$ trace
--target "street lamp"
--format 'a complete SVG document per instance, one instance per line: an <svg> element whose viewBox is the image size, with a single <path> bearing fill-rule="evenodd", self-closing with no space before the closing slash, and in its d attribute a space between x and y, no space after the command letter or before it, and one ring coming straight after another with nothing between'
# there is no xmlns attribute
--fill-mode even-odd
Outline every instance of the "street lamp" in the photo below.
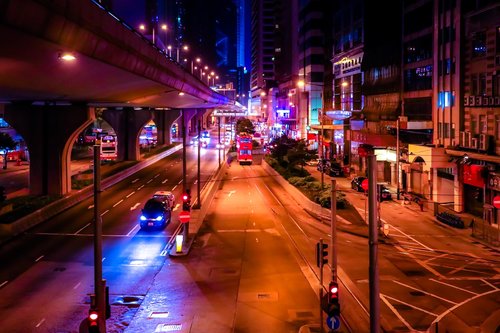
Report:
<svg viewBox="0 0 500 333"><path fill-rule="evenodd" d="M156 44L156 42L155 27L153 23L152 30L152 43L155 44ZM168 26L165 24L161 24L160 26L160 30L165 31L167 31L168 30ZM139 26L139 30L140 30L143 32L147 31L146 30L146 25L144 24L140 24Z"/></svg>
<svg viewBox="0 0 500 333"><path fill-rule="evenodd" d="M192 60L191 63L191 72L192 76L194 73L194 69L197 69L197 66L194 66L194 62L196 61L196 63L200 64L199 63L201 62L201 58L197 57L195 60L195 61Z"/></svg>

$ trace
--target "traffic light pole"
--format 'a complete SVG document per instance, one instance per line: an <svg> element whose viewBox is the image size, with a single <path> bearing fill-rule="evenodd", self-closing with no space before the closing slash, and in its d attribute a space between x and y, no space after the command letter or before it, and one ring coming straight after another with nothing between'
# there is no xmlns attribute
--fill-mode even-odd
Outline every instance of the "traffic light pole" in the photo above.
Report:
<svg viewBox="0 0 500 333"><path fill-rule="evenodd" d="M221 129L220 127L221 117L217 117L218 121L218 143L221 144L221 137L220 135ZM218 166L220 169L221 163L221 149L218 149Z"/></svg>
<svg viewBox="0 0 500 333"><path fill-rule="evenodd" d="M183 189L183 193L185 193L187 188L186 183L186 133L185 114L185 110L182 110L182 117L181 121L182 131L183 153L183 159L182 164L183 176L182 183Z"/></svg>
<svg viewBox="0 0 500 333"><path fill-rule="evenodd" d="M380 328L379 318L380 312L379 278L378 265L378 230L377 185L377 174L376 155L368 155L368 169L369 189L368 193L369 199L369 275L370 307L370 333L378 333Z"/></svg>
<svg viewBox="0 0 500 333"><path fill-rule="evenodd" d="M201 180L200 173L201 161L200 163L201 157L201 121L202 120L198 119L198 136L199 140L198 145L198 150L197 171L197 203L195 207L195 208L200 209L201 207Z"/></svg>
<svg viewBox="0 0 500 333"><path fill-rule="evenodd" d="M331 249L330 254L331 258L331 265L332 281L337 282L337 237L336 224L337 220L336 215L336 207L337 203L336 198L336 180L332 178L331 183Z"/></svg>
<svg viewBox="0 0 500 333"><path fill-rule="evenodd" d="M96 144L93 148L94 178L94 291L96 303L96 307L99 314L99 326L100 332L105 333L106 329L105 317L106 313L106 299L105 297L106 281L102 279L102 221L100 213L101 195L101 183L100 160L100 145Z"/></svg>

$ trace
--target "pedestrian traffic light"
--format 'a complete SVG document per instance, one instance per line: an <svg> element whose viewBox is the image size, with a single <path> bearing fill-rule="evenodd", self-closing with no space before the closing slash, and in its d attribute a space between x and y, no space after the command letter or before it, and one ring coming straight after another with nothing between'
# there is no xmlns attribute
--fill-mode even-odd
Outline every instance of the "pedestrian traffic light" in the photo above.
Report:
<svg viewBox="0 0 500 333"><path fill-rule="evenodd" d="M322 242L324 241L320 240L321 241L316 244L316 257L317 265L320 269L321 268L326 264L328 263L328 244Z"/></svg>
<svg viewBox="0 0 500 333"><path fill-rule="evenodd" d="M94 309L90 309L89 311L88 320L88 332L91 333L98 333L100 332L99 327L99 315L98 311Z"/></svg>
<svg viewBox="0 0 500 333"><path fill-rule="evenodd" d="M328 297L328 310L327 312L329 317L338 316L340 315L340 313L339 292L338 283L334 281L329 282Z"/></svg>
<svg viewBox="0 0 500 333"><path fill-rule="evenodd" d="M190 192L186 192L182 197L183 205L182 207L183 211L190 211L191 205L191 197L189 193Z"/></svg>

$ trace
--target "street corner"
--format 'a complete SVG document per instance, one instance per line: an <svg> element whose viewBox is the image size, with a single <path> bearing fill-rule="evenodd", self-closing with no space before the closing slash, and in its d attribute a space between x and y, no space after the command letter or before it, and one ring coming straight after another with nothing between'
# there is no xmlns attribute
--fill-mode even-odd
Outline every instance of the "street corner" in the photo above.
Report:
<svg viewBox="0 0 500 333"><path fill-rule="evenodd" d="M187 256L193 243L195 238L195 234L188 236L187 242L184 238L183 235L180 234L175 236L175 242L174 240L173 245L170 249L168 253L170 257L180 257Z"/></svg>

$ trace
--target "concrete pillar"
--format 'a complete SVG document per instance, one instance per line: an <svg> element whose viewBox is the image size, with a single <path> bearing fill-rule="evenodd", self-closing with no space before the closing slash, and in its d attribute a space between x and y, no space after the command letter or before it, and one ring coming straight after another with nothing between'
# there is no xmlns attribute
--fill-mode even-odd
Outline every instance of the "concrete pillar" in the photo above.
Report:
<svg viewBox="0 0 500 333"><path fill-rule="evenodd" d="M140 160L139 140L139 136L143 128L153 117L152 111L148 109L144 109L136 110L132 108L121 108L117 109L106 109L102 114L102 118L108 122L112 127L117 135L118 161L128 160L135 161Z"/></svg>
<svg viewBox="0 0 500 333"><path fill-rule="evenodd" d="M390 163L391 175L391 184L393 184L397 186L397 172L396 163Z"/></svg>
<svg viewBox="0 0 500 333"><path fill-rule="evenodd" d="M30 155L30 172L29 176L30 194L37 195L63 195L71 191L71 151L78 134L95 120L95 110L84 105L32 105L26 102L6 105L4 119L25 139Z"/></svg>
<svg viewBox="0 0 500 333"><path fill-rule="evenodd" d="M461 167L458 166L453 170L456 171L454 178L454 210L458 212L463 212L464 206L464 195L463 184L460 180L460 174L462 171Z"/></svg>
<svg viewBox="0 0 500 333"><path fill-rule="evenodd" d="M189 136L192 132L196 131L196 124L194 125L193 126L192 121L193 117L197 114L197 109L183 109L182 112L184 113L185 117L186 134ZM181 128L179 135L182 136L182 131L184 130L180 124L179 128Z"/></svg>
<svg viewBox="0 0 500 333"><path fill-rule="evenodd" d="M171 132L171 128L174 122L179 119L181 114L180 110L153 110L153 119L157 127L157 141L158 145L168 145L172 143Z"/></svg>

